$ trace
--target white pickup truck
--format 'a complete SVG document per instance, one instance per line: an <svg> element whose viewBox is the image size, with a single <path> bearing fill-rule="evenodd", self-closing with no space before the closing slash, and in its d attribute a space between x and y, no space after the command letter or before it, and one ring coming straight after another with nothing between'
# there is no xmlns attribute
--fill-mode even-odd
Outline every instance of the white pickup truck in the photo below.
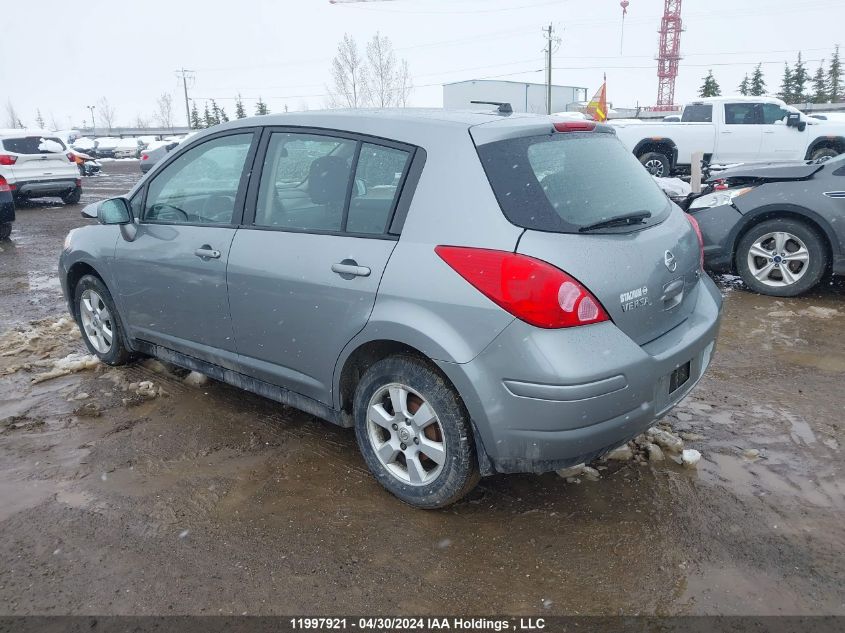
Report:
<svg viewBox="0 0 845 633"><path fill-rule="evenodd" d="M636 120L610 120L619 138L635 155L653 176L667 176L671 173L689 171L692 153L703 152L705 160L712 165L759 162L774 162L830 158L845 152L845 122L827 121L808 117L779 99L768 97L714 97L697 100L684 107L680 122Z"/></svg>

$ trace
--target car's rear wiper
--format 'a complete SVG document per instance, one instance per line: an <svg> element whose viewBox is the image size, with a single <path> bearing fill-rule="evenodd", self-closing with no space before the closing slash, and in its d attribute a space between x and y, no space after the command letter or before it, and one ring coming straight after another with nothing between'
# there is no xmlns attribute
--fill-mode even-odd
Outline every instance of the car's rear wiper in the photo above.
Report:
<svg viewBox="0 0 845 633"><path fill-rule="evenodd" d="M647 211L638 211L605 220L579 228L579 232L587 232L598 229L619 226L624 226L642 223L653 215Z"/></svg>

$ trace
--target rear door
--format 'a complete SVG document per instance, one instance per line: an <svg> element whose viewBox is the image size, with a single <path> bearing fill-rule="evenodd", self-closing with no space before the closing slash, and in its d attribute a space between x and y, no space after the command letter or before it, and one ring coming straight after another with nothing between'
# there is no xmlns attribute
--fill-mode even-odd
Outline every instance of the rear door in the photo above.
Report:
<svg viewBox="0 0 845 633"><path fill-rule="evenodd" d="M729 102L723 103L723 123L719 128L714 155L712 159L713 163L727 164L755 160L759 159L763 133L762 116L762 103L743 101L733 103Z"/></svg>
<svg viewBox="0 0 845 633"><path fill-rule="evenodd" d="M159 171L146 186L142 212L134 240L122 238L117 241L115 262L118 287L125 320L132 336L236 370L236 352L227 295L226 268L231 244L240 220L248 177L256 145L254 131L248 128L214 136L186 150Z"/></svg>
<svg viewBox="0 0 845 633"><path fill-rule="evenodd" d="M577 279L599 299L616 325L638 344L648 343L682 322L690 313L695 303L699 277L699 246L696 236L681 210L672 205L634 157L611 134L590 132L582 133L563 133L507 139L481 145L477 148L502 210L511 222L528 229L518 242L517 252L549 262ZM630 214L651 215L632 225L591 228L599 223Z"/></svg>
<svg viewBox="0 0 845 633"><path fill-rule="evenodd" d="M373 307L380 279L398 238L387 233L414 148L383 141L366 141L344 133L277 129L265 132L261 179L251 187L247 226L238 231L231 248L228 273L229 296L240 363L245 373L330 405L332 374L341 350L365 325Z"/></svg>
<svg viewBox="0 0 845 633"><path fill-rule="evenodd" d="M4 153L16 154L15 163L10 167L17 182L34 181L75 179L79 175L75 164L67 156L67 150L64 144L60 139L52 137L29 136L17 138L8 138L1 140Z"/></svg>

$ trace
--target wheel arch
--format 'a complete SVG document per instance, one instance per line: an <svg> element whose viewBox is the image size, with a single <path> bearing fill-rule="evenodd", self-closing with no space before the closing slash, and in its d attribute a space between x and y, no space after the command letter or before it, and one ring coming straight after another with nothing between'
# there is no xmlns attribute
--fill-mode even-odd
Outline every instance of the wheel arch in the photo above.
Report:
<svg viewBox="0 0 845 633"><path fill-rule="evenodd" d="M74 301L74 297L77 285L82 278L87 275L92 275L98 278L102 283L108 287L108 285L103 275L101 275L97 269L89 263L85 261L77 261L70 266L67 273L66 278L67 295L72 314L76 318L78 317L77 313L77 307Z"/></svg>
<svg viewBox="0 0 845 633"><path fill-rule="evenodd" d="M845 153L845 137L839 136L826 136L818 137L811 142L805 154L805 160L809 160L816 150L829 147L840 153Z"/></svg>
<svg viewBox="0 0 845 633"><path fill-rule="evenodd" d="M833 230L824 218L813 211L801 206L789 204L779 204L777 205L766 205L744 215L742 221L736 226L730 239L731 249L731 269L736 274L736 258L738 245L742 238L756 225L764 221L779 218L791 219L805 223L818 232L826 248L829 261L828 266L839 253L838 243L834 236Z"/></svg>
<svg viewBox="0 0 845 633"><path fill-rule="evenodd" d="M670 138L666 137L651 137L640 140L635 146L632 153L638 158L648 153L653 152L664 154L669 160L670 164L670 168L674 169L676 165L678 151L676 143Z"/></svg>

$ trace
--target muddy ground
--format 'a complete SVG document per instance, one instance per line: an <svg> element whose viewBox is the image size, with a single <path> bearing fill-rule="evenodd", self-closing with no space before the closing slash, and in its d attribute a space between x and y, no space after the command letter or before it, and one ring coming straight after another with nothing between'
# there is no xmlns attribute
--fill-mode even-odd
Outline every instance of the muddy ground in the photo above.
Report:
<svg viewBox="0 0 845 633"><path fill-rule="evenodd" d="M728 279L720 281L726 300L722 337L709 375L667 420L704 456L695 470L671 462L608 462L600 480L568 483L554 474L486 478L470 498L445 511L425 512L406 507L382 490L368 474L351 431L335 428L310 416L214 382L198 387L186 385L179 374L139 365L115 370L98 367L39 382L32 379L51 370L55 360L85 350L65 316L55 265L66 231L83 223L78 206L45 203L19 209L12 242L1 244L0 264L0 612L6 614L275 614L400 613L505 614L845 614L845 480L842 462L845 437L845 286L830 283L809 297L782 301L750 294ZM104 176L86 179L83 203L126 191L139 176L137 162L106 163ZM154 383L146 396L136 394L141 381Z"/></svg>

